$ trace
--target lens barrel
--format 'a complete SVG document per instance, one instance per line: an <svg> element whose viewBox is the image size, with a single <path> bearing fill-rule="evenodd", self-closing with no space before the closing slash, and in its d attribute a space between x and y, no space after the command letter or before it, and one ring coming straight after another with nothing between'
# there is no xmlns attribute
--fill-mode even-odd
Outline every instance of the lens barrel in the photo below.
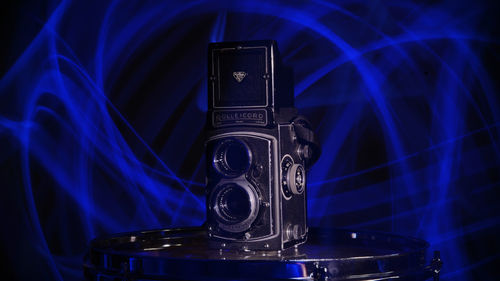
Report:
<svg viewBox="0 0 500 281"><path fill-rule="evenodd" d="M222 190L218 194L216 203L217 205L218 215L227 223L231 224L235 224L240 222L246 219L249 215L251 211L251 205L249 195L244 189L235 184L228 185Z"/></svg>
<svg viewBox="0 0 500 281"><path fill-rule="evenodd" d="M219 185L214 191L210 200L210 206L215 212L212 213L222 229L231 232L241 232L248 229L254 221L258 214L259 204L258 198L255 190L249 182L240 184L232 182Z"/></svg>
<svg viewBox="0 0 500 281"><path fill-rule="evenodd" d="M215 150L213 158L213 164L217 171L223 176L227 178L233 178L241 175L246 172L249 168L252 160L250 150L246 144L242 141L234 138L230 138L223 141L219 144Z"/></svg>

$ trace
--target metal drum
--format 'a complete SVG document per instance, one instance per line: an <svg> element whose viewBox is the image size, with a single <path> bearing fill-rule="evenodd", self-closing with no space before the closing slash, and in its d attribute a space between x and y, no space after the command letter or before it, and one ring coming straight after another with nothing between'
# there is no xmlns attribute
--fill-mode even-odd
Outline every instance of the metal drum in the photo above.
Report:
<svg viewBox="0 0 500 281"><path fill-rule="evenodd" d="M338 229L324 229L310 228L307 244L281 252L220 250L208 248L206 232L204 228L179 228L128 233L94 239L90 244L90 249L85 258L84 267L85 277L89 280L216 280L393 280L425 280L432 278L437 281L441 263L437 251L430 264L425 261L428 244L422 240L390 234L361 231L353 231Z"/></svg>

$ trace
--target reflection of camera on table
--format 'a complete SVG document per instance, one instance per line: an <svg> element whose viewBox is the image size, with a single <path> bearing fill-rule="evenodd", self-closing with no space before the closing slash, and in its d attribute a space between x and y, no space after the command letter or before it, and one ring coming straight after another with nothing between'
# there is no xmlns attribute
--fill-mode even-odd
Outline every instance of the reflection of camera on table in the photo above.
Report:
<svg viewBox="0 0 500 281"><path fill-rule="evenodd" d="M312 165L319 156L319 148L308 122L297 114L294 104L292 71L281 63L276 43L272 41L251 41L247 42L236 42L214 43L209 46L209 66L207 132L206 150L207 154L207 224L211 245L217 248L234 248L248 250L260 249L265 250L281 250L305 242L307 237L306 208L306 169Z"/></svg>

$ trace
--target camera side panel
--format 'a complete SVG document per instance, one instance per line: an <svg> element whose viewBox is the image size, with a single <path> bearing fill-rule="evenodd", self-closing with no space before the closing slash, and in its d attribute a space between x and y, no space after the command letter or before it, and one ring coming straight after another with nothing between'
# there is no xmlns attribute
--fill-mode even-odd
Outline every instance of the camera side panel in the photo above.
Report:
<svg viewBox="0 0 500 281"><path fill-rule="evenodd" d="M306 191L307 177L305 169L305 162L299 153L299 149L300 145L294 130L294 124L279 124L280 152L280 180L281 209L282 235L283 247L286 248L305 242L307 237L307 210Z"/></svg>

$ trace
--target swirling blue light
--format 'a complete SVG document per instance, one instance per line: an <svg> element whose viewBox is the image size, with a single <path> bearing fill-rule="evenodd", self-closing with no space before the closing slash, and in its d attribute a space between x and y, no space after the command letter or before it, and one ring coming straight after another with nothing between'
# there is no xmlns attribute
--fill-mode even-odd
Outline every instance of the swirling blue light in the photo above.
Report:
<svg viewBox="0 0 500 281"><path fill-rule="evenodd" d="M294 67L296 104L313 122L323 146L323 155L309 173L309 223L316 226L357 228L395 232L425 239L442 252L444 280L465 280L487 273L500 258L489 243L500 223L496 192L500 182L500 117L499 82L492 72L497 69L499 39L484 22L484 14L492 15L488 4L450 1L422 4L409 1L367 2L351 0L334 3L318 0L310 3L265 1L181 1L128 3L116 0L109 3L97 1L63 1L54 6L39 32L0 81L0 140L5 147L0 163L11 172L5 181L11 190L4 206L11 208L18 224L1 238L7 252L19 258L12 270L15 277L66 280L81 280L81 263L86 243L97 235L160 227L200 225L205 219L204 184L203 125L207 108L206 47L209 42L260 39L276 39L286 63ZM40 261L32 273L23 270L22 257ZM21 241L29 241L20 253Z"/></svg>

